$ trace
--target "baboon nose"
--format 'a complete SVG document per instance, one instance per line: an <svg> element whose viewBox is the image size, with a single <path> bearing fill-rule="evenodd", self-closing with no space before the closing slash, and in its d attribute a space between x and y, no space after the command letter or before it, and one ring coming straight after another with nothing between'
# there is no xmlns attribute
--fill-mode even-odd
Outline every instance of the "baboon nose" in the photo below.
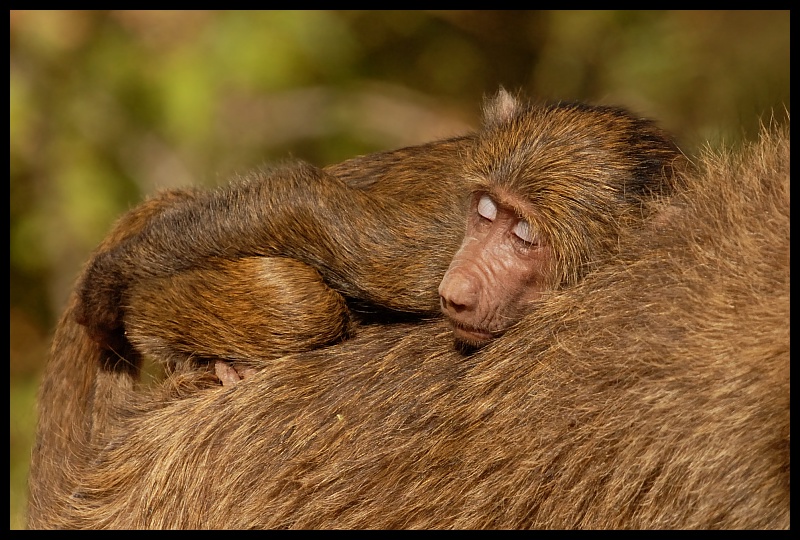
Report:
<svg viewBox="0 0 800 540"><path fill-rule="evenodd" d="M446 275L439 288L439 292L442 310L446 313L453 314L472 311L476 309L478 304L480 288L474 279L462 277L449 279Z"/></svg>

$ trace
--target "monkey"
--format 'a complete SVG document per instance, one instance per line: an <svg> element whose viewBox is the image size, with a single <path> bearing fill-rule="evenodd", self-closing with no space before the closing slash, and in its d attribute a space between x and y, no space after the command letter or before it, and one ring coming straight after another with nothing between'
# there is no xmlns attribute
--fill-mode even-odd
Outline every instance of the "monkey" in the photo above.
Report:
<svg viewBox="0 0 800 540"><path fill-rule="evenodd" d="M444 318L371 327L338 345L281 357L234 387L220 387L178 400L131 393L101 436L80 447L64 473L71 491L57 490L50 507L31 515L31 527L168 528L790 528L790 179L789 133L786 127L768 130L738 153L702 154L668 200L648 203L652 211L671 209L656 226L622 228L617 238L619 248L574 285L547 295L506 332L465 358L446 342L452 328ZM79 325L70 326L76 338L101 349Z"/></svg>
<svg viewBox="0 0 800 540"><path fill-rule="evenodd" d="M311 266L337 294L391 310L433 315L441 310L438 286L461 242L468 197L489 196L502 208L535 208L538 213L521 215L517 221L542 228L535 232L553 256L532 267L534 272L547 267L550 276L533 280L538 288L547 281L573 283L589 270L594 259L615 247L618 228L644 214L643 200L666 187L681 156L671 139L651 122L636 118L619 109L578 104L537 105L521 102L503 91L485 106L484 128L478 133L418 147L358 158L323 171L303 163L254 172L233 185L211 192L194 191L174 196L166 209L158 201L139 212L148 219L125 219L89 263L54 337L53 358L41 390L41 402L56 402L55 392L80 390L57 408L46 406L41 416L31 473L33 514L45 512L73 464L59 468L46 482L37 480L52 463L76 454L109 431L109 411L128 401L138 382L141 348L148 348L158 357L187 355L230 360L231 349L198 351L198 345L216 347L225 337L219 326L189 331L173 324L175 317L145 319L142 314L170 312L165 305L137 311L155 279L187 280L190 272L206 272L204 281L221 261L241 261L255 256L285 257ZM171 329L190 342L182 349L180 339L163 339L147 325ZM254 334L255 346L235 348L237 356L268 349ZM67 376L61 375L69 361L86 362ZM263 367L265 353L259 358L233 358ZM74 321L82 323L82 329L63 328ZM511 298L501 290L496 296L511 304ZM176 235L179 230L192 230L192 235ZM126 327L124 317L134 317ZM205 342L190 341L199 335ZM165 345L175 347L168 355Z"/></svg>
<svg viewBox="0 0 800 540"><path fill-rule="evenodd" d="M119 339L135 340L138 349L163 358L165 338L156 339L162 346L153 347L152 335L176 334L180 343L188 337L160 314L179 304L171 292L162 292L158 280L211 260L269 256L296 259L321 273L324 282L350 302L364 302L371 308L431 315L442 311L452 323L457 344L479 346L508 329L543 292L576 282L598 256L614 247L617 228L641 217L643 200L669 191L673 170L685 161L672 139L648 120L639 119L618 108L561 103L544 106L526 103L503 90L485 105L483 128L478 134L441 143L441 149L432 152L432 147L354 160L320 171L303 163L252 175L215 193L203 194L154 218L146 229L113 249L97 254L82 279L77 317L101 343L119 349ZM206 351L196 340L177 351L182 356L233 358L246 365L258 365L270 343L255 343L255 354L231 355L229 350ZM209 268L188 290L224 281L226 277ZM331 318L333 342L353 329L335 312ZM217 306L204 306L220 319L239 310L218 304L224 295L212 294ZM204 241L189 248L191 237L171 238L173 231L190 228ZM476 228L491 221L493 233L474 243ZM480 214L488 203L498 215L495 221ZM221 326L221 334L208 341L226 342L228 329ZM424 160L407 159L421 150L432 154ZM136 286L150 292L145 300L136 298ZM455 256L453 238L465 239ZM233 218L219 228L221 213ZM465 204L469 206L466 235L464 229ZM253 332L255 336L270 339L269 332ZM189 300L193 313L200 306Z"/></svg>
<svg viewBox="0 0 800 540"><path fill-rule="evenodd" d="M204 271L207 278L224 277L213 268L256 256L292 259L318 271L328 286L349 301L362 301L372 308L433 316L442 309L437 288L461 241L470 190L492 177L499 203L516 207L518 202L503 199L503 171L511 172L505 183L519 182L557 170L564 200L581 200L582 205L559 204L558 189L550 196L544 184L529 196L554 204L555 216L565 225L541 233L553 247L552 275L568 283L586 272L598 254L613 248L618 227L644 211L641 201L652 193L667 189L671 170L682 157L671 139L651 122L633 117L619 109L566 103L542 106L520 101L502 90L485 107L483 131L416 147L365 156L320 170L303 163L252 172L238 182L213 192L187 191L158 198L124 218L88 264L57 329L40 394L43 403L31 471L31 514L44 516L67 482L66 472L88 456L69 462L109 429L109 411L131 399L128 393L138 388L142 350L168 360L188 354L193 358L220 358L262 368L267 352L256 358L229 358L230 350L199 350L224 342L224 332L213 326L194 333L172 326L181 335L205 337L203 343L189 342L184 350L177 339L160 339L154 328L169 328L173 321L158 317L165 306L146 304L144 291L183 272ZM255 333L253 347L237 347L236 353L271 350L274 344L260 341L267 334ZM557 150L576 161L564 171L549 156ZM190 372L185 379L173 375L168 382L177 389L194 375ZM83 363L67 374L71 360ZM192 235L177 236L173 231L190 230ZM55 397L61 392L71 392L68 398ZM174 345L169 355L163 345ZM83 328L70 327L77 320Z"/></svg>

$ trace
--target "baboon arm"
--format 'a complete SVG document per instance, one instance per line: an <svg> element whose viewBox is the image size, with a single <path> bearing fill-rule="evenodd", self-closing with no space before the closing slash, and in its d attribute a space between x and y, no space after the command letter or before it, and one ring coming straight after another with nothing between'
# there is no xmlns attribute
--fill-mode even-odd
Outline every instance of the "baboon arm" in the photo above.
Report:
<svg viewBox="0 0 800 540"><path fill-rule="evenodd" d="M86 326L97 341L105 344L121 331L126 293L132 284L148 278L170 276L185 270L200 267L210 257L234 259L247 256L286 256L308 264L319 270L332 287L344 295L405 311L434 312L438 309L437 281L446 268L457 242L447 239L452 249L435 249L441 242L441 227L427 226L434 218L429 208L414 209L392 197L380 197L348 186L339 179L307 164L299 163L252 174L241 181L217 190L196 194L193 198L179 202L151 219L140 232L95 255L78 285L79 303L76 313L78 322ZM405 281L401 287L386 275L435 275L431 280Z"/></svg>

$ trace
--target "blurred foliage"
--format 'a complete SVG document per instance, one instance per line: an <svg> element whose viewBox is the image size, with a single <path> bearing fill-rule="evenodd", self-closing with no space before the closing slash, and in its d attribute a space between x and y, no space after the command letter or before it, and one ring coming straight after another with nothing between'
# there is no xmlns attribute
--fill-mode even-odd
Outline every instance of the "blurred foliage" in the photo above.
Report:
<svg viewBox="0 0 800 540"><path fill-rule="evenodd" d="M687 153L694 154L701 143L733 143L754 137L761 122L789 111L789 11L780 11L193 11L10 11L10 218L11 528L24 526L25 480L33 431L35 390L53 327L81 265L117 216L160 187L218 184L235 171L294 156L322 165L364 153L418 143L463 132L478 121L481 98L502 86L544 99L575 99L622 105L654 119L676 135Z"/></svg>

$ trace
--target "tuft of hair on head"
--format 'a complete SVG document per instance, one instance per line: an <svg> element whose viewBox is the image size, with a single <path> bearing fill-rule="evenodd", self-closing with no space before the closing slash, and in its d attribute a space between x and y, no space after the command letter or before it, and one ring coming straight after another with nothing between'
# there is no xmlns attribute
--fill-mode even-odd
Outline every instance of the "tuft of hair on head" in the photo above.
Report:
<svg viewBox="0 0 800 540"><path fill-rule="evenodd" d="M485 99L483 107L483 123L484 127L489 128L505 123L509 121L519 114L523 107L519 99L507 91L501 86L498 91L494 96Z"/></svg>

